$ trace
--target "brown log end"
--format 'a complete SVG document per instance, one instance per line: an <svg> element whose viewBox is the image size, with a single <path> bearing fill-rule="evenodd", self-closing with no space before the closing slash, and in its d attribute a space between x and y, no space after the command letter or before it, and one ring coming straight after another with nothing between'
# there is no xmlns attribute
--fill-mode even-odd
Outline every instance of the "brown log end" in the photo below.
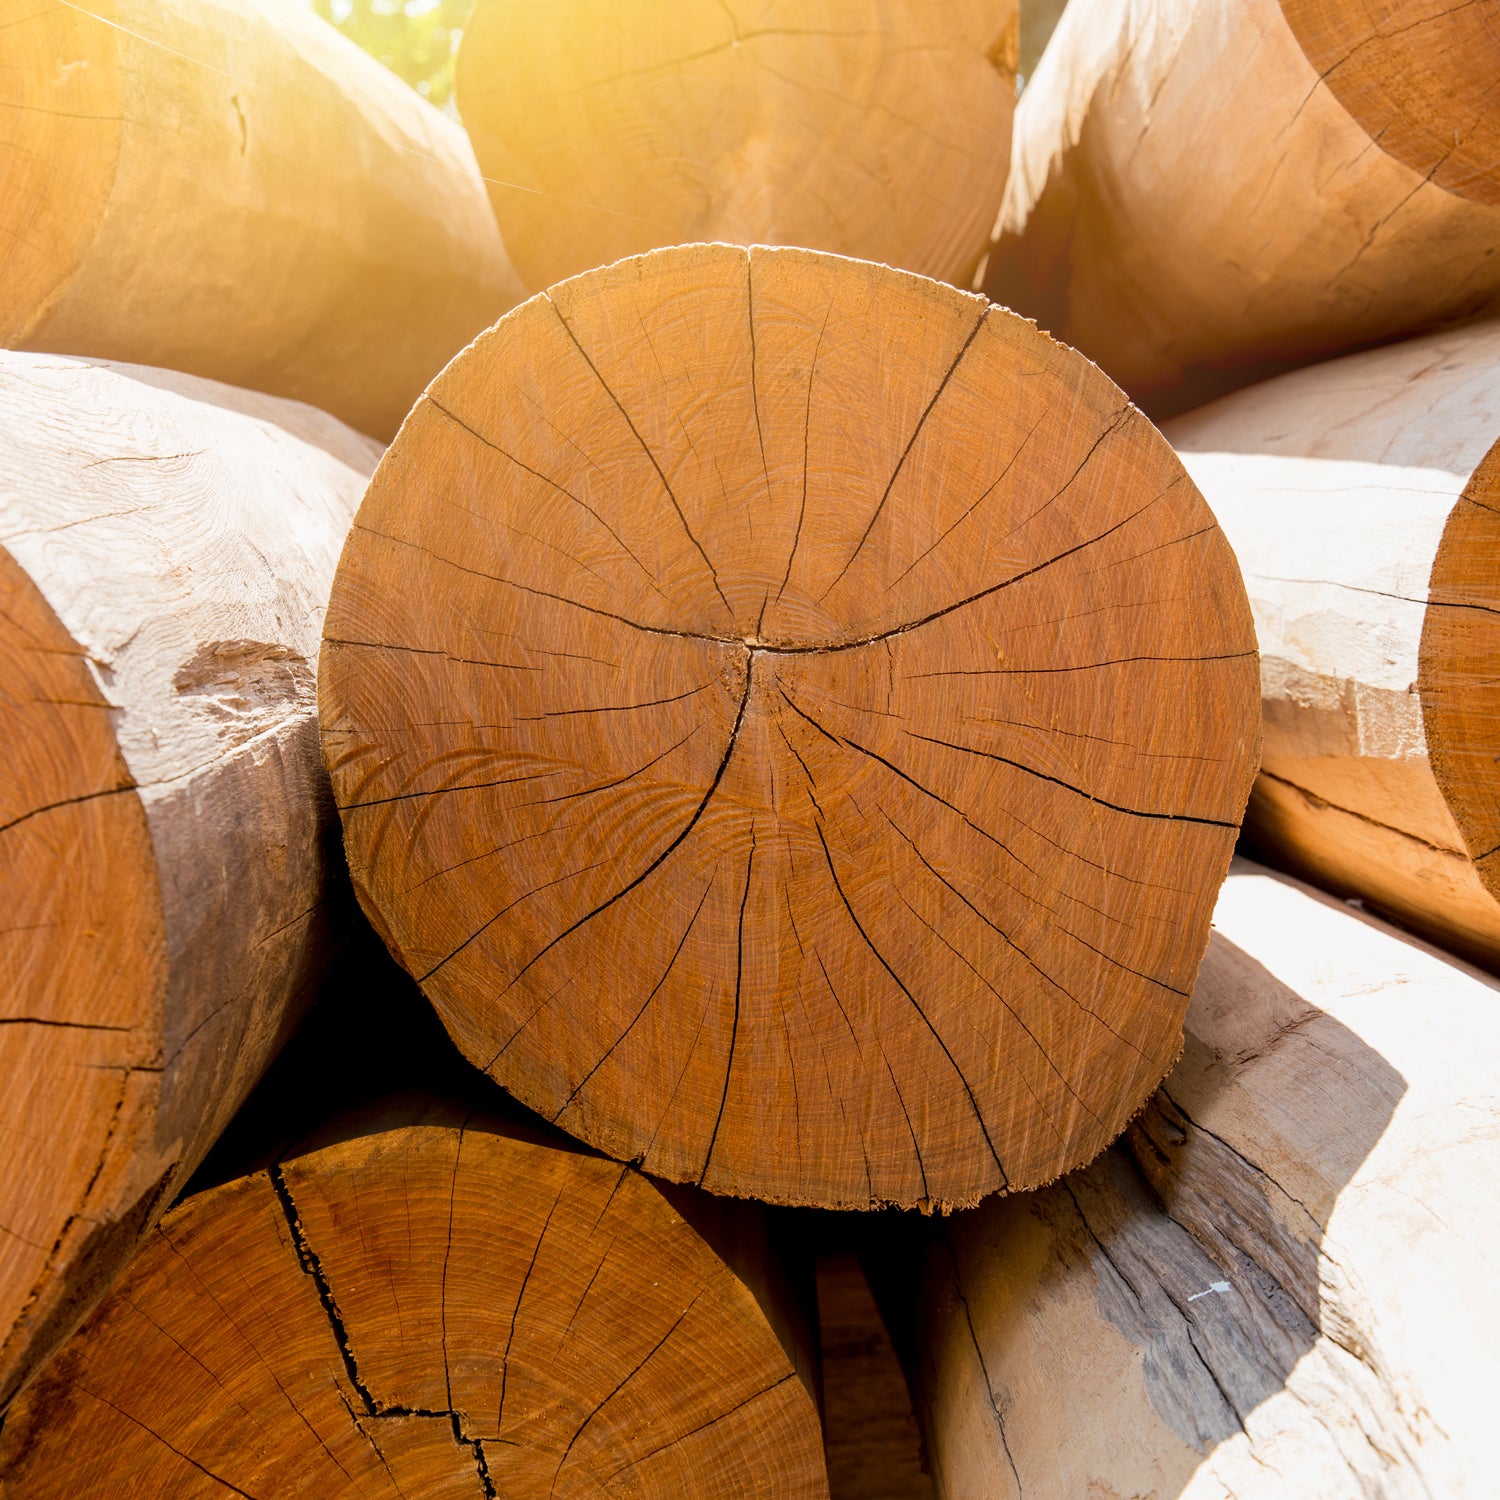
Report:
<svg viewBox="0 0 1500 1500"><path fill-rule="evenodd" d="M902 272L804 251L687 247L627 261L535 297L457 359L411 416L364 500L332 593L319 687L324 742L357 891L396 956L417 976L465 1054L534 1109L605 1150L671 1179L782 1203L945 1205L1052 1180L1112 1140L1167 1069L1256 764L1259 678L1250 616L1235 562L1196 490L1161 437L1094 366L1003 309Z"/></svg>
<svg viewBox="0 0 1500 1500"><path fill-rule="evenodd" d="M1478 203L1500 206L1500 11L1492 3L1451 4L1433 0L1279 0L1293 34L1322 81L1380 149L1446 191Z"/></svg>
<svg viewBox="0 0 1500 1500"><path fill-rule="evenodd" d="M0 1439L0 1473L17 1496L162 1495L437 1497L578 1497L617 1493L817 1500L827 1496L817 1405L752 1286L637 1172L494 1120L409 1100L329 1133L320 1148L187 1199L169 1214L109 1301L13 1408Z"/></svg>
<svg viewBox="0 0 1500 1500"><path fill-rule="evenodd" d="M4 994L0 1009L0 1137L0 1200L5 1206L0 1248L0 1408L37 1362L104 1288L134 1248L139 1227L121 1205L149 1189L156 1161L124 1166L109 1150L113 1137L127 1138L153 1116L157 1104L162 1005L166 984L166 945L156 866L145 814L113 733L109 709L79 647L10 553L0 548L0 717L5 725L6 775L0 779L0 963Z"/></svg>
<svg viewBox="0 0 1500 1500"><path fill-rule="evenodd" d="M455 80L457 98L514 263L529 286L540 287L651 248L694 240L804 245L965 282L979 260L1000 203L1008 169L1017 33L1016 0L966 0L937 7L920 0L895 0L876 9L842 0L776 0L749 10L711 0L692 0L664 10L652 0L569 0L544 6L481 0L465 28Z"/></svg>
<svg viewBox="0 0 1500 1500"><path fill-rule="evenodd" d="M1431 767L1486 891L1500 901L1500 696L1495 692L1496 664L1500 659L1500 444L1498 440L1475 470L1449 518L1433 563L1419 656L1419 689Z"/></svg>

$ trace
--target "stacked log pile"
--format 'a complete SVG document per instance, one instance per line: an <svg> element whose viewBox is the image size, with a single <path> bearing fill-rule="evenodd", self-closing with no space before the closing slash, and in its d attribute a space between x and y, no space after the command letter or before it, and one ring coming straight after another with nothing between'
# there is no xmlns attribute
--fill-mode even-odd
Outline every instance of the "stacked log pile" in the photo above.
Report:
<svg viewBox="0 0 1500 1500"><path fill-rule="evenodd" d="M1490 1282L1499 1012L1500 895L1500 0L1073 0L1039 63L1034 49L1061 6L1007 1L478 0L456 61L458 125L292 0L0 0L0 1496L738 1497L929 1500L1033 1496L1487 1496L1500 1306Z"/></svg>

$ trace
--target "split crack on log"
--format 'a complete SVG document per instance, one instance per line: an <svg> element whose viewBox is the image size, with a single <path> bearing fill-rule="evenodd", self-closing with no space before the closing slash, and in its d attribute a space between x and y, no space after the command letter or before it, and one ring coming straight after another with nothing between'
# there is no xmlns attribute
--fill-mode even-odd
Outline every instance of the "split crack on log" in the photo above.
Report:
<svg viewBox="0 0 1500 1500"><path fill-rule="evenodd" d="M464 1434L458 1413L451 1409L439 1410L380 1403L361 1377L348 1332L321 1261L306 1239L295 1204L281 1166L279 1162L267 1169L268 1180L286 1221L300 1268L312 1281L349 1381L361 1401L365 1416L373 1420L404 1417L445 1418L451 1427L455 1443L471 1451L486 1500L499 1500L480 1440Z"/></svg>

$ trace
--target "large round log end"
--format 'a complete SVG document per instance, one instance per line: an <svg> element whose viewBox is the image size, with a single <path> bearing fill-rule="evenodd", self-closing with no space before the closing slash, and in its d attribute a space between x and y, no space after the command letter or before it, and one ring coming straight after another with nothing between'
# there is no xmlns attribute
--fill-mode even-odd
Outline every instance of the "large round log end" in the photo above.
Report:
<svg viewBox="0 0 1500 1500"><path fill-rule="evenodd" d="M382 464L346 548L330 608L320 690L324 742L360 898L469 1057L536 1110L613 1154L720 1192L823 1205L948 1204L1047 1181L1103 1149L1176 1057L1182 1016L1256 763L1259 700L1253 632L1236 565L1203 502L1158 434L1092 365L1001 308L894 270L803 251L690 247L631 260L558 287L513 314L448 368Z"/></svg>
<svg viewBox="0 0 1500 1500"><path fill-rule="evenodd" d="M210 1495L553 1500L621 1494L827 1500L819 1416L813 1395L776 1326L788 1314L753 1233L732 1235L721 1251L636 1171L475 1115L429 1106L401 1109L328 1134L320 1148L192 1197L172 1211L94 1319L17 1402L0 1437L0 1473L18 1496Z"/></svg>

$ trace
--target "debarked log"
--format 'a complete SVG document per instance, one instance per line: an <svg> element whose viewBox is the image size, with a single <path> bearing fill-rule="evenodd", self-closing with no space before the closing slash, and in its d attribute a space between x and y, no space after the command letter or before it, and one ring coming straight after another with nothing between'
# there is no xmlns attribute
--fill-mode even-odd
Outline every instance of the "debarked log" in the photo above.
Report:
<svg viewBox="0 0 1500 1500"><path fill-rule="evenodd" d="M1500 966L1500 467L1500 325L1492 322L1352 356L1266 383L1167 424L1166 434L1213 508L1242 565L1261 643L1264 767L1252 794L1247 828L1264 856L1342 894L1358 896L1488 968Z"/></svg>
<svg viewBox="0 0 1500 1500"><path fill-rule="evenodd" d="M85 4L0 0L5 57L0 90L0 344L171 368L308 402L377 437L388 439L427 382L457 350L525 294L507 259L469 143L458 126L303 5L282 0L90 0Z"/></svg>
<svg viewBox="0 0 1500 1500"><path fill-rule="evenodd" d="M1266 374L1492 308L1500 299L1500 12L1493 3L1449 4L1439 0L1072 0L1017 108L1011 172L984 289L1088 354L1155 416L1179 411Z"/></svg>
<svg viewBox="0 0 1500 1500"><path fill-rule="evenodd" d="M341 545L379 448L311 408L175 374L21 353L0 354L0 980L0 1407L94 1304L222 1129L300 1014L335 938L327 904L338 837L315 732L315 673L324 607Z"/></svg>
<svg viewBox="0 0 1500 1500"><path fill-rule="evenodd" d="M1190 1011L1184 1058L1124 1141L1087 1169L1035 1195L990 1203L950 1221L930 1251L919 1316L919 1403L942 1500L1070 1500L1083 1495L1169 1495L1187 1500L1348 1500L1352 1497L1487 1496L1493 1489L1493 1414L1488 1395L1500 1381L1500 1289L1491 1273L1493 1200L1473 1187L1500 1171L1495 982L1326 896L1245 862L1230 872Z"/></svg>

